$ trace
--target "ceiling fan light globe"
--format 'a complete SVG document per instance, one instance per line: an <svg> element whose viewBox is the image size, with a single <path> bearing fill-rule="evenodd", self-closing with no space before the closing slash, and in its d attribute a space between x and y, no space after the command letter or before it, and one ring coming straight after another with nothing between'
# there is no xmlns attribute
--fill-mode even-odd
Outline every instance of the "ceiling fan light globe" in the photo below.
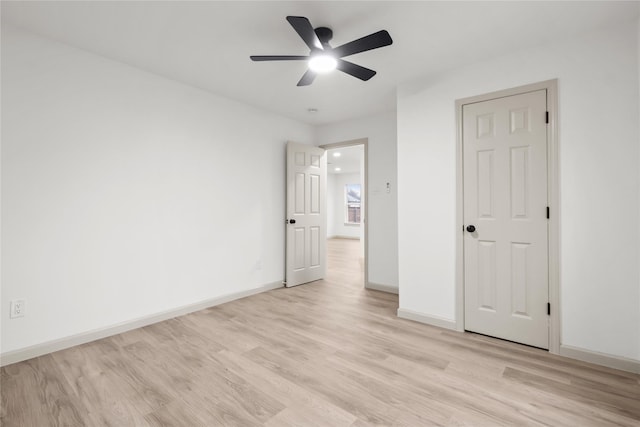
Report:
<svg viewBox="0 0 640 427"><path fill-rule="evenodd" d="M308 65L311 70L318 73L324 73L329 72L336 69L337 65L337 60L333 56L325 54L321 54L312 56L309 60Z"/></svg>

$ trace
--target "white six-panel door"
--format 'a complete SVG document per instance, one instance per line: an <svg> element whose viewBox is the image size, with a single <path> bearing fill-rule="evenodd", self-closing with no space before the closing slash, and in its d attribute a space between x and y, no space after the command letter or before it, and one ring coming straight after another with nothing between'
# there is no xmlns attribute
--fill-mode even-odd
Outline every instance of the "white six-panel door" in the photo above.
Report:
<svg viewBox="0 0 640 427"><path fill-rule="evenodd" d="M548 301L547 141L546 120L546 89L533 92L465 105L462 110L463 118L464 272L465 329L546 349L549 345L547 305Z"/></svg>
<svg viewBox="0 0 640 427"><path fill-rule="evenodd" d="M288 142L287 147L287 191L286 212L287 216L286 233L286 286L290 287L324 278L326 270L326 165L325 149L296 143Z"/></svg>

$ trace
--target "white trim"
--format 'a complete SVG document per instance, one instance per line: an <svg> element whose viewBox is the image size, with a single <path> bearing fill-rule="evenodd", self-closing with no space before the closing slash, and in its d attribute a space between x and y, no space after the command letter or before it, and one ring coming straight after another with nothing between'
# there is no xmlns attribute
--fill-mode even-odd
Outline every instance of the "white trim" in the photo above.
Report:
<svg viewBox="0 0 640 427"><path fill-rule="evenodd" d="M365 285L366 290L367 289L374 290L388 293L397 294L399 293L398 287L395 287L390 285L380 284L369 282Z"/></svg>
<svg viewBox="0 0 640 427"><path fill-rule="evenodd" d="M550 211L548 242L549 276L549 301L551 305L551 312L549 326L549 353L559 354L561 345L560 286L560 190L558 133L558 95L557 80L546 81L547 93L547 108L549 112L549 123L547 128L548 136L548 200Z"/></svg>
<svg viewBox="0 0 640 427"><path fill-rule="evenodd" d="M456 148L456 214L455 247L456 256L455 265L456 269L455 274L455 282L456 286L455 293L456 298L455 303L455 321L456 325L455 329L460 332L464 332L464 229L464 220L463 163L463 135L462 128L463 124L462 119L462 101L456 101Z"/></svg>
<svg viewBox="0 0 640 427"><path fill-rule="evenodd" d="M448 319L443 318L438 316L430 315L425 314L408 309L398 308L397 313L397 317L405 319L415 321L421 323L446 329L455 330L457 329L456 321Z"/></svg>
<svg viewBox="0 0 640 427"><path fill-rule="evenodd" d="M328 239L339 239L354 240L358 240L359 242L360 238L358 237L342 235L331 235L333 236L329 236Z"/></svg>
<svg viewBox="0 0 640 427"><path fill-rule="evenodd" d="M186 305L129 321L122 322L118 324L81 333L0 354L0 366L5 366L25 360L86 343L122 333L197 311L229 302L252 295L283 287L282 281L278 281L247 290L229 294Z"/></svg>
<svg viewBox="0 0 640 427"><path fill-rule="evenodd" d="M545 89L547 93L547 109L549 113L549 123L547 127L548 157L547 163L548 171L548 202L551 214L549 221L548 237L549 289L549 301L551 305L551 314L549 318L549 353L560 354L561 335L560 310L560 220L558 125L557 90L557 79L532 84L463 99L456 100L455 104L456 112L457 134L456 159L457 176L456 219L456 310L455 330L464 331L464 281L463 210L462 109L463 105Z"/></svg>
<svg viewBox="0 0 640 427"><path fill-rule="evenodd" d="M560 355L566 357L600 365L633 373L640 374L640 361L593 351L567 345L560 345L559 352Z"/></svg>

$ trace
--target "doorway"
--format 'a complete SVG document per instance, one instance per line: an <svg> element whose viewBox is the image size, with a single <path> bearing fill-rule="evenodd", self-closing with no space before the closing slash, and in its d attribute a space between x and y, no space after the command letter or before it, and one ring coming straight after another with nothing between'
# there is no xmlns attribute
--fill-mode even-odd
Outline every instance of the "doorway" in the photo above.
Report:
<svg viewBox="0 0 640 427"><path fill-rule="evenodd" d="M326 150L327 162L327 236L327 280L345 283L349 283L362 287L366 286L368 276L367 271L367 201L366 192L367 138L320 146Z"/></svg>
<svg viewBox="0 0 640 427"><path fill-rule="evenodd" d="M554 351L559 346L557 293L557 217L550 216L557 206L555 123L555 80L457 101L459 130L458 147L458 217L460 234L458 240L458 329L476 332Z"/></svg>

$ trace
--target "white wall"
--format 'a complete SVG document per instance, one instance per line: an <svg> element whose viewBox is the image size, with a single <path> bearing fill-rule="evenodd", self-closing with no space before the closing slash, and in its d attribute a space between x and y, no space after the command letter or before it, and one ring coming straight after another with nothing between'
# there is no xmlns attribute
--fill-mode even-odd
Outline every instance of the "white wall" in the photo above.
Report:
<svg viewBox="0 0 640 427"><path fill-rule="evenodd" d="M328 204L328 237L347 237L360 239L360 225L345 225L345 186L348 184L361 184L359 173L342 173L340 174L328 174L327 192Z"/></svg>
<svg viewBox="0 0 640 427"><path fill-rule="evenodd" d="M638 76L638 81L640 82L640 19L639 17L637 27L637 54L638 66L637 70ZM640 147L640 83L638 85L638 116L639 114L638 121L638 144ZM640 308L640 291L638 294L639 299L638 304ZM638 232L638 238L640 241L640 226ZM640 270L640 258L638 260L638 267ZM640 353L638 357L640 360ZM638 256L640 257L640 252ZM640 164L640 157L639 162ZM640 216L639 221L640 223Z"/></svg>
<svg viewBox="0 0 640 427"><path fill-rule="evenodd" d="M368 266L369 282L395 288L398 286L397 242L396 147L396 112L389 112L356 120L320 126L316 130L316 143L321 145L363 138L368 138L368 185L366 197L368 197L368 209L367 216L369 237L368 242ZM385 191L387 181L390 185L390 192Z"/></svg>
<svg viewBox="0 0 640 427"><path fill-rule="evenodd" d="M454 101L458 99L554 78L559 78L560 221L561 237L560 271L562 344L622 357L640 359L639 197L640 193L638 174L640 163L638 124L639 108L637 28L634 23L494 59L400 87L398 99L398 126L400 307L427 315L453 320L455 316L456 127Z"/></svg>
<svg viewBox="0 0 640 427"><path fill-rule="evenodd" d="M7 352L130 320L282 280L284 273L284 237L285 140L312 143L313 128L97 56L2 26L2 351ZM9 320L7 307L13 298L26 298L27 317Z"/></svg>

